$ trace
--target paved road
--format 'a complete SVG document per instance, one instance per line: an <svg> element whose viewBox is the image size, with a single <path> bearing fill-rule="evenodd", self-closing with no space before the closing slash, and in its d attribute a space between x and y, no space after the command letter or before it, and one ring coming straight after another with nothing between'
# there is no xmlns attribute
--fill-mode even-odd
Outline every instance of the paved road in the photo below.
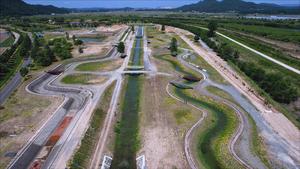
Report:
<svg viewBox="0 0 300 169"><path fill-rule="evenodd" d="M14 91L22 82L22 76L20 74L19 69L18 69L14 76L10 79L8 83L1 89L0 94L0 105L2 105L6 100ZM26 58L28 59L24 59L21 67L27 67L31 62L31 58Z"/></svg>
<svg viewBox="0 0 300 169"><path fill-rule="evenodd" d="M274 63L275 63L285 68L298 74L300 74L300 70L297 69L286 64L271 57L256 50L246 45L231 38L219 32L215 32L219 35L239 45L257 54L262 57L271 61ZM195 27L200 28L205 30L209 30L207 28L195 26Z"/></svg>

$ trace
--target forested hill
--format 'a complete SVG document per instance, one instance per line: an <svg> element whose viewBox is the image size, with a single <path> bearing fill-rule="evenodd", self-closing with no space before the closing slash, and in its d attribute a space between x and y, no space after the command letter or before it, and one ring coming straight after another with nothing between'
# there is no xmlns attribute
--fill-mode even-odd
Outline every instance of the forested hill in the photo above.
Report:
<svg viewBox="0 0 300 169"><path fill-rule="evenodd" d="M221 1L213 0L202 0L204 1L199 1L198 3L187 5L178 8L175 10L188 11L194 11L203 12L214 13L231 12L244 13L242 14L251 13L256 13L275 14L300 14L299 6L297 7L287 7L281 6L274 4L268 4L264 3L258 4L251 2L247 2L240 0L225 0Z"/></svg>
<svg viewBox="0 0 300 169"><path fill-rule="evenodd" d="M66 13L68 12L66 9L60 8L55 7L51 5L46 6L42 5L31 5L26 3L21 0L0 0L0 16L16 16L33 15L42 14L61 13Z"/></svg>

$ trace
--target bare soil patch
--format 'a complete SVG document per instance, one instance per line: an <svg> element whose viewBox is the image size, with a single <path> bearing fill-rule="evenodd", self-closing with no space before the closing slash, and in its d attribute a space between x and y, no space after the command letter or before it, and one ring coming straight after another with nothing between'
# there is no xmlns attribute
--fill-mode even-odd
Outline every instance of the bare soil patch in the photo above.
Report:
<svg viewBox="0 0 300 169"><path fill-rule="evenodd" d="M142 144L139 154L145 154L147 166L149 168L189 168L186 159L183 146L185 133L202 113L191 109L185 104L178 102L167 95L165 88L170 79L163 77L153 77L145 80L143 92L143 100L140 120ZM181 117L183 116L178 117L178 112L182 113L184 110L184 114L188 114L189 118Z"/></svg>
<svg viewBox="0 0 300 169"><path fill-rule="evenodd" d="M73 49L72 52L72 56L76 58L77 57L93 56L102 55L106 53L108 51L109 47L106 45L92 44L88 44L83 46L82 45L83 53L80 53L78 48L79 48L78 46Z"/></svg>
<svg viewBox="0 0 300 169"><path fill-rule="evenodd" d="M96 28L96 31L103 32L115 32L119 31L127 25L113 25L111 26L100 26Z"/></svg>

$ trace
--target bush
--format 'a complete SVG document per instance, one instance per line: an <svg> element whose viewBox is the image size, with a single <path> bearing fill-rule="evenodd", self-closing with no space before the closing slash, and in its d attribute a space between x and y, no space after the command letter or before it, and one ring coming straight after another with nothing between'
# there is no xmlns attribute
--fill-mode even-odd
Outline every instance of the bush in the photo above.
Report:
<svg viewBox="0 0 300 169"><path fill-rule="evenodd" d="M23 66L20 70L20 73L22 77L25 77L28 73L29 72L28 68L24 67Z"/></svg>
<svg viewBox="0 0 300 169"><path fill-rule="evenodd" d="M195 35L194 40L196 42L198 42L200 39L201 38L197 35Z"/></svg>
<svg viewBox="0 0 300 169"><path fill-rule="evenodd" d="M74 45L79 46L77 45L82 45L83 43L83 41L79 39L77 39L74 41Z"/></svg>

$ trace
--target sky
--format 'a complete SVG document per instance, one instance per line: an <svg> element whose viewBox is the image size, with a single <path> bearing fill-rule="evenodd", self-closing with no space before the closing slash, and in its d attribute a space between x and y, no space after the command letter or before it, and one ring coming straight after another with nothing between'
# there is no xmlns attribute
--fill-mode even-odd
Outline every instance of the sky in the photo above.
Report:
<svg viewBox="0 0 300 169"><path fill-rule="evenodd" d="M90 8L94 7L109 8L120 8L124 7L143 8L158 8L173 7L171 8L178 7L184 5L198 2L200 0L23 0L26 2L32 4L53 5L58 7L77 8ZM258 3L272 3L288 5L291 4L300 4L300 0L244 0L247 1Z"/></svg>

